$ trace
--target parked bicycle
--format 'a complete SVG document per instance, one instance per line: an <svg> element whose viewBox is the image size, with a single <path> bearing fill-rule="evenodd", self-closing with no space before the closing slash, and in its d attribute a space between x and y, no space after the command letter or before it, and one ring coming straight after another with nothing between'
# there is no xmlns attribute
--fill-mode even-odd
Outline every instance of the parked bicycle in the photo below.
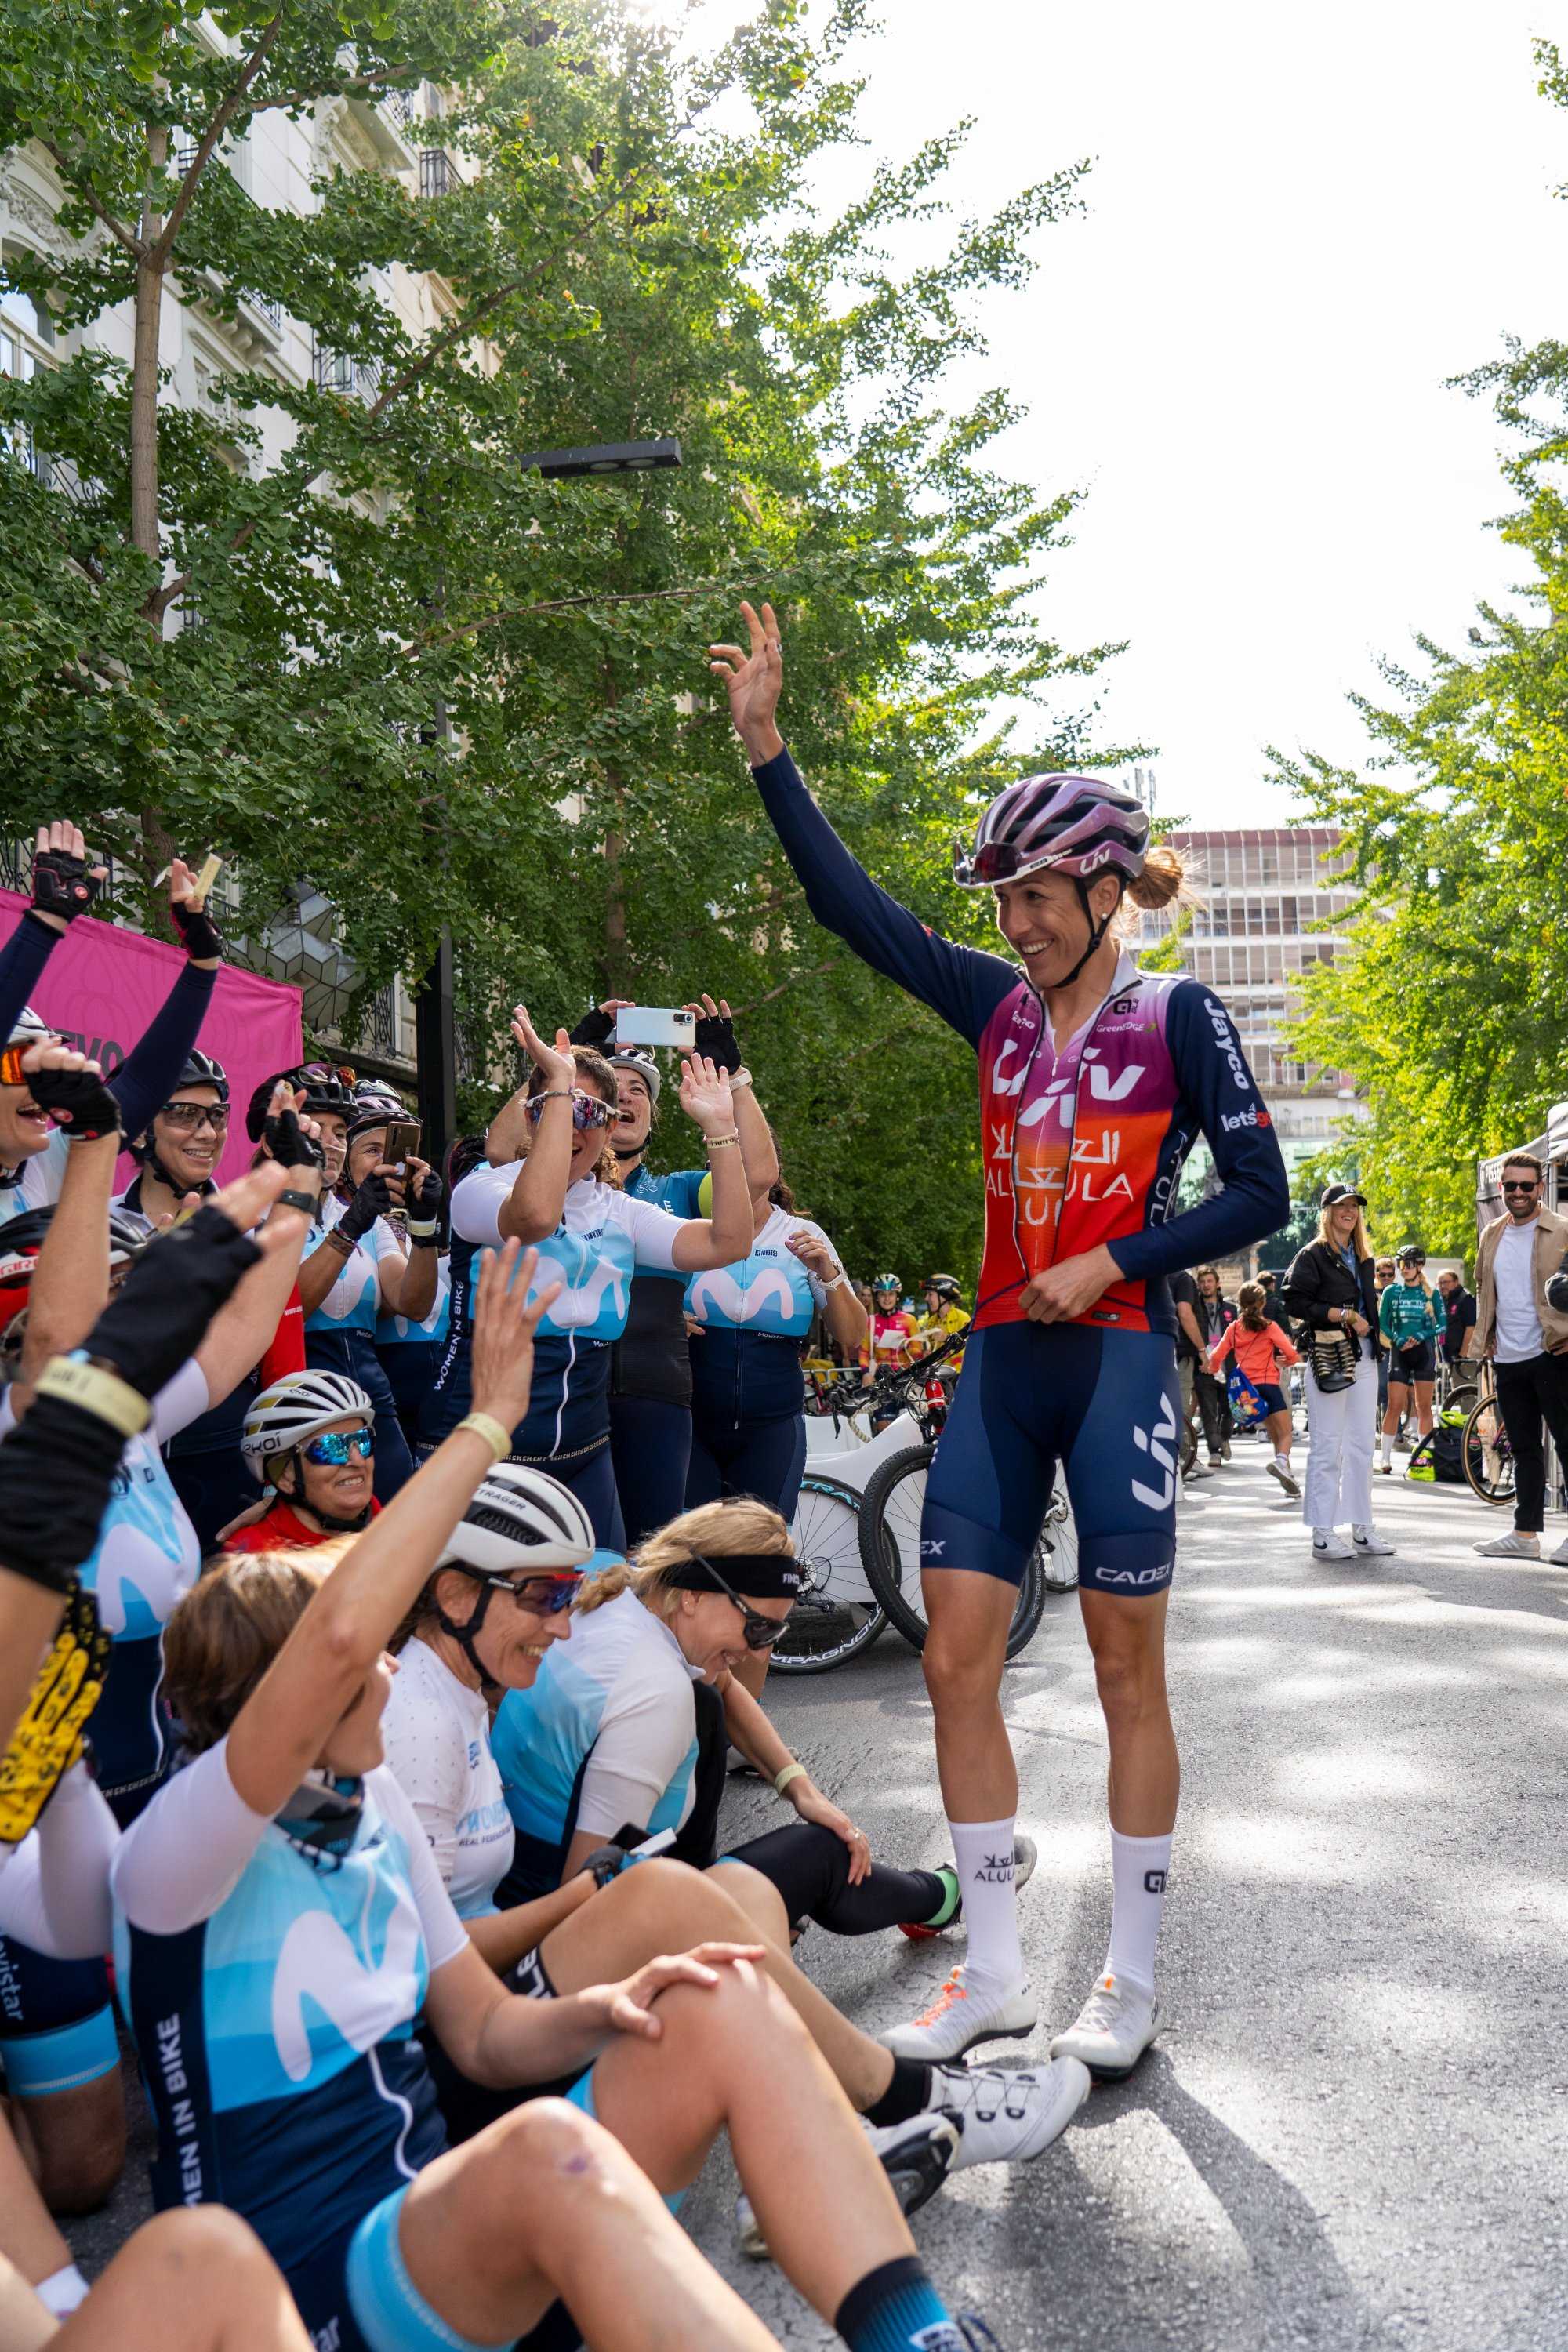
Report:
<svg viewBox="0 0 1568 2352"><path fill-rule="evenodd" d="M947 1411L952 1357L967 1335L958 1333L910 1367L879 1376L875 1416L906 1414L919 1431L918 1442L901 1444L882 1459L864 1486L858 1528L861 1561L868 1584L892 1624L917 1651L923 1648L927 1629L921 1583L920 1526L927 1474ZM1054 1500L1024 1575L1006 1646L1006 1656L1016 1656L1034 1636L1044 1611L1048 1561L1056 1589L1069 1589L1064 1572L1070 1560L1072 1585L1077 1581L1077 1533L1065 1496Z"/></svg>

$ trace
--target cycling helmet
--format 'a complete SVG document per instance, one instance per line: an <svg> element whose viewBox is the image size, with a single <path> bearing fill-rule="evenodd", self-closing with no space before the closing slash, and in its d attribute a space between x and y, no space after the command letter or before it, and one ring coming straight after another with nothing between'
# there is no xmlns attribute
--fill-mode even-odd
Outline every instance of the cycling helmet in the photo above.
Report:
<svg viewBox="0 0 1568 2352"><path fill-rule="evenodd" d="M272 1091L280 1081L305 1094L304 1113L314 1118L329 1113L347 1119L353 1114L353 1075L341 1066L312 1062L275 1073L256 1088L250 1099L246 1118L247 1133L252 1142L260 1142Z"/></svg>
<svg viewBox="0 0 1568 2352"><path fill-rule="evenodd" d="M629 1046L612 1051L606 1057L613 1067L625 1069L643 1079L652 1103L657 1106L662 1081L660 1073L651 1053L641 1047Z"/></svg>
<svg viewBox="0 0 1568 2352"><path fill-rule="evenodd" d="M595 1549L592 1526L579 1499L550 1475L526 1465L501 1461L487 1475L453 1533L435 1574L449 1569L469 1577L481 1587L467 1621L453 1619L435 1598L434 1578L426 1588L427 1602L442 1630L464 1651L487 1692L499 1687L477 1648L500 1578L519 1573L579 1574Z"/></svg>
<svg viewBox="0 0 1568 2352"><path fill-rule="evenodd" d="M286 1374L258 1393L245 1416L239 1448L254 1476L261 1482L266 1461L292 1452L337 1421L352 1418L373 1423L375 1411L370 1397L357 1382L338 1372L310 1370Z"/></svg>
<svg viewBox="0 0 1568 2352"><path fill-rule="evenodd" d="M895 1273L884 1273L873 1276L870 1286L874 1294L888 1290L901 1292L902 1286L900 1277Z"/></svg>
<svg viewBox="0 0 1568 2352"><path fill-rule="evenodd" d="M954 843L954 879L966 887L988 887L1048 867L1082 882L1110 869L1130 881L1142 871L1150 830L1149 812L1132 793L1101 779L1053 773L1026 777L1001 793L982 817L972 852Z"/></svg>
<svg viewBox="0 0 1568 2352"><path fill-rule="evenodd" d="M56 1211L55 1203L23 1211L0 1227L0 1287L29 1282ZM137 1221L111 1207L109 1217L110 1273L124 1270L141 1255L154 1236Z"/></svg>
<svg viewBox="0 0 1568 2352"><path fill-rule="evenodd" d="M926 1279L925 1289L951 1301L956 1301L961 1296L961 1287L955 1277L945 1274L933 1274Z"/></svg>
<svg viewBox="0 0 1568 2352"><path fill-rule="evenodd" d="M25 1005L17 1014L6 1043L11 1045L26 1045L51 1041L60 1034L49 1026L31 1006Z"/></svg>
<svg viewBox="0 0 1568 2352"><path fill-rule="evenodd" d="M352 1142L361 1131L392 1121L407 1119L410 1115L401 1098L385 1087L373 1081L361 1081L353 1090L353 1107L348 1116L348 1140Z"/></svg>
<svg viewBox="0 0 1568 2352"><path fill-rule="evenodd" d="M1426 1262L1426 1252L1420 1244L1412 1244L1400 1248L1396 1253L1396 1263L1402 1265L1413 1264L1423 1266Z"/></svg>
<svg viewBox="0 0 1568 2352"><path fill-rule="evenodd" d="M486 1164L486 1139L482 1134L458 1137L448 1146L443 1169L446 1194L448 1201L458 1183L477 1168Z"/></svg>
<svg viewBox="0 0 1568 2352"><path fill-rule="evenodd" d="M596 1549L591 1521L578 1498L552 1475L529 1465L502 1461L488 1473L449 1538L439 1566L475 1570L486 1575L562 1571L582 1568Z"/></svg>
<svg viewBox="0 0 1568 2352"><path fill-rule="evenodd" d="M176 1088L198 1086L211 1087L217 1091L220 1102L226 1104L230 1097L229 1081L224 1066L214 1057L197 1048L193 1048L183 1066L176 1083Z"/></svg>
<svg viewBox="0 0 1568 2352"><path fill-rule="evenodd" d="M1089 901L1089 883L1105 872L1117 873L1123 886L1142 872L1150 830L1149 812L1133 793L1110 782L1083 776L1047 774L1024 778L999 794L981 819L972 852L954 841L954 880L966 888L993 886L1041 870L1059 871L1073 881L1089 926L1089 942L1081 958L1055 986L1069 986L1102 942L1115 909L1095 921Z"/></svg>

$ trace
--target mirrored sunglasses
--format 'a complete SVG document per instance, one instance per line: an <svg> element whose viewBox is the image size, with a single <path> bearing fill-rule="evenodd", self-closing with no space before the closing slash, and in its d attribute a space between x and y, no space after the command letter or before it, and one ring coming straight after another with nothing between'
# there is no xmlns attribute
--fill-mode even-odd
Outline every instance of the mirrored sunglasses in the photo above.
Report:
<svg viewBox="0 0 1568 2352"><path fill-rule="evenodd" d="M302 1449L307 1461L319 1465L346 1466L353 1456L364 1462L373 1457L374 1447L374 1432L369 1427L356 1431L326 1433L308 1442Z"/></svg>
<svg viewBox="0 0 1568 2352"><path fill-rule="evenodd" d="M596 1096L574 1087L571 1092L574 1128L581 1132L606 1126L616 1113L616 1108ZM536 1124L543 1113L545 1097L542 1094L529 1098L526 1107L528 1116Z"/></svg>
<svg viewBox="0 0 1568 2352"><path fill-rule="evenodd" d="M0 1084L26 1086L30 1084L30 1075L23 1067L24 1057L35 1044L46 1041L29 1038L26 1043L8 1045L0 1050Z"/></svg>

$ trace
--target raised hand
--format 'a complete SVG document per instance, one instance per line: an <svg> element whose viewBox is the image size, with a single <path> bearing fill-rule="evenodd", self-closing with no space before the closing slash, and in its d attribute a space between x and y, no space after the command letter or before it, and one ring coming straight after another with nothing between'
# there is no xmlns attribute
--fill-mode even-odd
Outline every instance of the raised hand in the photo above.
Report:
<svg viewBox="0 0 1568 2352"><path fill-rule="evenodd" d="M721 1070L731 1073L742 1068L742 1060L735 1036L731 1009L726 1000L717 1000L704 992L700 1001L689 1002L682 1008L695 1015L697 1024L693 1042L697 1051L710 1056Z"/></svg>
<svg viewBox="0 0 1568 2352"><path fill-rule="evenodd" d="M119 1104L104 1079L99 1063L61 1044L40 1044L28 1048L21 1062L33 1102L52 1116L71 1139L96 1139L120 1131L121 1121Z"/></svg>
<svg viewBox="0 0 1568 2352"><path fill-rule="evenodd" d="M735 1134L733 1104L727 1073L721 1071L710 1058L696 1054L683 1059L679 1093L682 1108L707 1137Z"/></svg>
<svg viewBox="0 0 1568 2352"><path fill-rule="evenodd" d="M798 1230L787 1238L785 1245L823 1283L834 1282L842 1270L830 1245L824 1237Z"/></svg>
<svg viewBox="0 0 1568 2352"><path fill-rule="evenodd" d="M577 1082L577 1066L572 1054L570 1034L563 1028L557 1028L553 1048L545 1043L531 1025L526 1007L521 1003L513 1008L510 1029L515 1041L537 1066L544 1071L548 1087L572 1088Z"/></svg>
<svg viewBox="0 0 1568 2352"><path fill-rule="evenodd" d="M68 822L58 820L37 828L32 879L32 910L60 929L90 907L107 877L107 866L100 865L89 868L84 837L79 828Z"/></svg>
<svg viewBox="0 0 1568 2352"><path fill-rule="evenodd" d="M472 1380L473 1410L490 1416L507 1429L515 1429L526 1417L531 1392L535 1336L540 1322L561 1290L559 1280L546 1284L530 1302L528 1295L538 1265L537 1253L510 1239L499 1252L486 1251L481 1257L475 1297Z"/></svg>
<svg viewBox="0 0 1568 2352"><path fill-rule="evenodd" d="M204 900L197 898L196 877L183 858L174 858L169 870L170 912L190 957L198 963L220 961L224 950L223 940Z"/></svg>
<svg viewBox="0 0 1568 2352"><path fill-rule="evenodd" d="M732 722L753 766L761 766L784 748L774 720L783 684L782 646L777 622L771 604L763 603L761 618L750 602L743 602L741 608L750 638L749 652L732 645L710 645L709 668L725 681Z"/></svg>

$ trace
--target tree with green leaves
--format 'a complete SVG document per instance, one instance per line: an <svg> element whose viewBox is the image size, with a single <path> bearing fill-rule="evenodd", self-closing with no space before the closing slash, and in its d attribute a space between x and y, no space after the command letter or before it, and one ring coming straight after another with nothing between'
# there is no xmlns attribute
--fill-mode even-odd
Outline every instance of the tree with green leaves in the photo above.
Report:
<svg viewBox="0 0 1568 2352"><path fill-rule="evenodd" d="M0 384L0 416L58 462L0 502L0 562L13 588L0 671L15 716L0 754L0 796L14 831L38 814L40 782L145 884L171 835L226 849L260 919L304 881L331 898L365 987L425 967L444 928L454 935L471 1117L487 1107L506 1009L521 995L546 1020L610 992L677 1003L708 985L745 1008L745 1035L803 1192L857 1255L972 1260L976 1138L969 1079L933 1025L871 990L814 929L755 811L703 658L759 582L788 615L795 744L862 856L933 921L977 920L942 885L952 835L1023 761L985 714L999 700L1046 705L1058 759L1089 759L1090 717L1055 706L1110 649L1069 654L1042 635L1028 602L1073 501L1040 501L994 469L990 448L1017 412L999 393L948 410L943 377L979 347L973 309L987 288L1027 282L1036 232L1075 205L1081 165L1062 170L898 275L882 250L896 229L940 211L940 181L962 131L872 172L859 202L824 223L806 201L815 161L854 133L858 88L841 70L866 0L834 0L808 27L795 0L771 0L721 47L693 55L620 0L586 0L505 17L497 0L238 0L215 21L188 1L111 16L24 9L0 80L0 149L34 140L51 159L75 246L8 266L78 347L26 383ZM254 205L222 159L265 116L377 108L426 81L447 90L446 194L422 195L388 173L321 168L308 213ZM342 364L304 383L263 364L233 371L219 417L161 405L159 318L173 283L231 316L251 297L276 305ZM682 444L680 472L556 482L521 469L523 452L670 435ZM384 297L392 272L433 273L443 314L417 331ZM82 331L126 299L137 306L133 361L112 364Z"/></svg>
<svg viewBox="0 0 1568 2352"><path fill-rule="evenodd" d="M1568 1094L1568 925L1563 917L1563 873L1568 870L1568 504L1555 474L1568 452L1568 344L1554 341L1509 353L1466 380L1471 391L1490 392L1513 443L1502 474L1518 503L1500 529L1529 565L1516 612L1482 605L1462 653L1418 639L1425 672L1386 666L1395 701L1359 706L1374 749L1364 772L1338 768L1317 757L1278 762L1313 817L1343 826L1361 900L1348 927L1352 953L1308 975L1296 1048L1304 1057L1350 1070L1371 1103L1372 1119L1354 1138L1377 1232L1390 1242L1417 1235L1431 1250L1460 1255L1474 1248L1476 1160L1542 1133L1551 1104ZM1537 45L1542 93L1568 106L1568 75L1553 45Z"/></svg>

